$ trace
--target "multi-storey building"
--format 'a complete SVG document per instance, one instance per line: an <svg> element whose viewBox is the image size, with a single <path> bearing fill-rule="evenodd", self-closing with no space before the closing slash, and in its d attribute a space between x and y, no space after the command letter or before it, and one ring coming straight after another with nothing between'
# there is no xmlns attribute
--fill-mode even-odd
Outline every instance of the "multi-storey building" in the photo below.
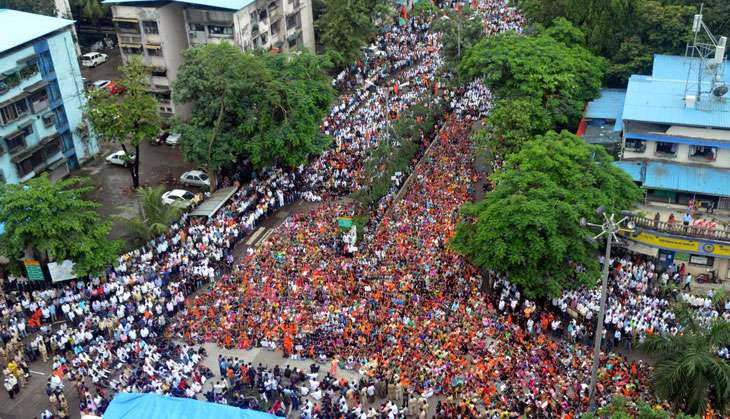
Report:
<svg viewBox="0 0 730 419"><path fill-rule="evenodd" d="M651 75L631 75L626 91L605 90L601 97L588 105L580 133L585 132L588 141L615 138L618 143L620 161L616 162L646 193L633 218L641 230L637 234L627 235L631 250L655 256L663 263L685 263L689 271L699 275L711 270L720 278L730 278L730 100L721 86L730 84L730 78L721 73L714 76L716 82L700 81L699 90L696 72L704 66L698 58L675 56L655 55ZM588 135L592 126L599 135Z"/></svg>
<svg viewBox="0 0 730 419"><path fill-rule="evenodd" d="M60 178L77 168L85 160L99 152L96 139L83 121L83 110L85 103L84 88L72 35L73 21L52 17L4 9L0 9L0 26L3 34L0 38L0 181L11 183L23 182L43 172L48 172L52 179Z"/></svg>
<svg viewBox="0 0 730 419"><path fill-rule="evenodd" d="M127 62L137 56L150 71L150 90L155 93L160 103L162 113L185 114L185 107L176 107L171 100L171 85L177 76L178 68L182 62L182 53L186 48L209 43L228 42L245 50L258 48L279 50L284 52L301 47L314 51L314 35L311 0L171 0L167 1L135 0L106 0L105 3L112 4L113 19L123 60Z"/></svg>

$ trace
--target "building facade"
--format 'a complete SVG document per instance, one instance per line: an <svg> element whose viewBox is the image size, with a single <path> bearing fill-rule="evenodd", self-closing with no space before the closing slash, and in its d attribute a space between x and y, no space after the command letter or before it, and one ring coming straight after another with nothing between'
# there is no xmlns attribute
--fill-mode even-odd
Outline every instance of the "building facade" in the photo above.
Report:
<svg viewBox="0 0 730 419"><path fill-rule="evenodd" d="M643 201L632 218L641 230L626 236L631 250L657 257L663 264L682 263L696 275L714 275L723 279L730 279L730 97L715 93L712 83L697 84L691 69L702 68L698 58L655 55L651 75L631 75L626 91L606 90L598 99L587 106L583 126L600 125L609 133L618 133L619 150L616 165L624 170L646 193ZM718 73L714 86L730 85L730 77ZM698 97L694 92L704 92Z"/></svg>
<svg viewBox="0 0 730 419"><path fill-rule="evenodd" d="M85 104L84 89L72 34L73 21L0 8L0 27L4 28L0 42L0 181L10 183L24 182L46 171L53 180L63 177L71 170L77 169L81 163L99 152L96 139L83 121L83 111Z"/></svg>
<svg viewBox="0 0 730 419"><path fill-rule="evenodd" d="M246 50L261 48L278 50L285 52L304 47L314 52L314 33L311 0L176 0L170 1L108 0L104 2L112 5L113 20L124 63L138 57L150 72L150 90L158 97L161 113L185 116L187 109L183 106L176 106L171 99L171 84L177 77L178 69L182 62L182 53L187 48L205 44L227 42Z"/></svg>

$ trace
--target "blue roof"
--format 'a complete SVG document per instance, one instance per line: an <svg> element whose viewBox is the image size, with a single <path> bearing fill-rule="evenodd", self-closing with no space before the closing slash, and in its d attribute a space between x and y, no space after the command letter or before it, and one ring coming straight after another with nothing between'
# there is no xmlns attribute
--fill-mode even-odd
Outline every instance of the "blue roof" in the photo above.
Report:
<svg viewBox="0 0 730 419"><path fill-rule="evenodd" d="M73 21L65 19L42 15L29 13L8 9L0 9L0 26L2 35L0 35L0 53L1 53L73 24Z"/></svg>
<svg viewBox="0 0 730 419"><path fill-rule="evenodd" d="M157 419L176 419L180 418L193 419L272 419L277 417L266 413L252 410L242 409L231 406L200 401L191 399L163 396L155 394L119 393L112 400L103 416L104 419L125 419L134 418Z"/></svg>
<svg viewBox="0 0 730 419"><path fill-rule="evenodd" d="M628 120L663 124L723 128L730 128L730 100L726 97L718 99L709 99L705 97L698 101L694 109L685 108L684 97L687 77L690 64L695 59L675 56L655 55L652 76L634 75L630 76L622 118ZM721 80L730 85L730 72L725 72ZM705 83L702 90L709 90L709 83ZM695 62L694 69L698 68L699 64Z"/></svg>
<svg viewBox="0 0 730 419"><path fill-rule="evenodd" d="M644 170L644 163L640 161L617 161L612 164L622 169L636 182L642 182L644 177L643 168Z"/></svg>
<svg viewBox="0 0 730 419"><path fill-rule="evenodd" d="M626 89L611 89L607 88L601 90L598 98L588 103L585 114L585 118L595 118L613 120L618 120L622 114L626 93Z"/></svg>
<svg viewBox="0 0 730 419"><path fill-rule="evenodd" d="M237 11L255 2L255 0L171 0L174 2L207 7L211 7ZM144 6L144 3L159 3L159 0L105 0L101 3L109 4L113 4L136 3L140 6Z"/></svg>
<svg viewBox="0 0 730 419"><path fill-rule="evenodd" d="M719 196L730 196L730 170L685 165L652 161L647 163L645 178L643 184L645 188L698 193Z"/></svg>

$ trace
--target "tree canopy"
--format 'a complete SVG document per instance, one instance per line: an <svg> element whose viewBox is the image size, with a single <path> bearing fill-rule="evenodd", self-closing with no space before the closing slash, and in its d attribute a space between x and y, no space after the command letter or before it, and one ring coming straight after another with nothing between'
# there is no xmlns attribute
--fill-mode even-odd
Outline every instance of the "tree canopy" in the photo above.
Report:
<svg viewBox="0 0 730 419"><path fill-rule="evenodd" d="M585 103L598 95L606 62L579 45L570 45L570 39L580 39L584 34L564 19L557 19L554 25L534 36L521 36L511 31L483 39L467 51L459 67L460 72L465 78L481 77L497 97L487 127L490 132L494 151L500 154L505 154L519 149L519 145L533 136L551 129L558 131L565 128L573 129L580 120Z"/></svg>
<svg viewBox="0 0 730 419"><path fill-rule="evenodd" d="M96 274L113 265L117 256L118 242L107 239L112 223L101 221L95 210L99 204L83 199L84 194L93 188L87 178L72 178L51 182L45 174L30 180L24 184L9 184L0 186L0 223L4 223L5 229L0 245L0 253L10 260L12 270L19 274L21 267L18 260L29 249L35 258L46 261L62 261L68 259L75 263L74 271L77 275Z"/></svg>
<svg viewBox="0 0 730 419"><path fill-rule="evenodd" d="M174 100L179 103L192 103L192 118L181 125L183 153L187 159L204 165L214 172L240 156L248 157L254 166L261 167L274 163L295 166L305 163L311 155L320 154L330 142L318 129L336 95L326 71L330 65L328 61L305 51L292 55L264 53L245 53L227 44L211 44L187 50L174 89Z"/></svg>
<svg viewBox="0 0 730 419"><path fill-rule="evenodd" d="M140 61L136 60L121 67L125 77L115 82L119 85L121 92L117 95L113 95L106 89L95 89L90 92L87 104L86 114L95 132L99 134L101 141L119 144L130 159L129 169L134 189L139 186L140 141L153 139L159 132L162 121L159 112L157 100L146 89L148 82L148 77Z"/></svg>
<svg viewBox="0 0 730 419"><path fill-rule="evenodd" d="M730 345L730 323L721 317L708 323L701 323L693 311L685 306L678 306L675 313L683 332L676 335L648 335L639 348L655 354L657 359L652 378L652 386L657 397L670 401L676 409L680 409L691 414L704 414L711 407L720 413L726 412L730 399L730 364L718 356L718 351L722 348Z"/></svg>
<svg viewBox="0 0 730 419"><path fill-rule="evenodd" d="M611 210L629 209L640 198L641 193L629 176L611 163L612 159L602 147L587 144L581 139L565 131L559 134L552 131L526 142L520 150L510 156L502 170L493 175L497 187L478 203L465 205L462 210L464 218L450 244L453 249L465 255L477 266L507 274L511 282L523 288L529 297L557 296L563 289L583 285L594 285L599 275L595 245L582 239L588 232L580 227L580 217L595 218L595 208L603 206Z"/></svg>
<svg viewBox="0 0 730 419"><path fill-rule="evenodd" d="M332 61L339 69L355 62L362 55L362 47L378 33L377 20L387 16L391 10L388 0L323 0L324 6L324 12L317 24L326 53L330 55Z"/></svg>
<svg viewBox="0 0 730 419"><path fill-rule="evenodd" d="M441 33L442 48L441 50L446 62L448 68L455 72L460 62L462 57L466 52L470 48L486 35L485 33L481 17L472 8L463 7L456 11L449 11L434 21L433 30L437 31Z"/></svg>
<svg viewBox="0 0 730 419"><path fill-rule="evenodd" d="M525 12L531 22L549 26L556 17L563 17L585 32L585 46L595 54L605 57L610 62L606 74L606 81L611 86L624 86L632 73L646 74L651 68L652 56L657 53L682 54L690 33L692 17L698 10L700 0L618 0L614 1L596 0L520 0L519 5ZM722 14L730 11L730 4L721 0L705 1L706 21L710 28L717 31L725 29L725 19Z"/></svg>
<svg viewBox="0 0 730 419"><path fill-rule="evenodd" d="M162 201L162 196L165 190L161 187L142 187L137 190L137 197L140 211L139 215L127 221L128 228L137 240L137 244L142 245L150 240L166 233L171 225L179 220L183 209L174 205L165 205Z"/></svg>

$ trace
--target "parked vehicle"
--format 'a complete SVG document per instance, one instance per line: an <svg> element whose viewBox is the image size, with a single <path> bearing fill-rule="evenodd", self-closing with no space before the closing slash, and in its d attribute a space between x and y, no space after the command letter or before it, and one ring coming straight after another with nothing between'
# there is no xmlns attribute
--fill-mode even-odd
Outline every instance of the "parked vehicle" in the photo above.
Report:
<svg viewBox="0 0 730 419"><path fill-rule="evenodd" d="M124 167L131 165L135 158L135 155L127 155L123 150L119 150L107 156L105 159L107 163Z"/></svg>
<svg viewBox="0 0 730 419"><path fill-rule="evenodd" d="M182 189L175 189L165 192L162 196L162 203L166 205L172 205L181 207L186 208L195 202L196 198L196 195L189 191Z"/></svg>
<svg viewBox="0 0 730 419"><path fill-rule="evenodd" d="M84 67L92 68L104 63L109 60L109 56L106 53L92 52L81 55L81 65Z"/></svg>
<svg viewBox="0 0 730 419"><path fill-rule="evenodd" d="M719 279L716 274L716 271L712 269L708 269L706 273L699 274L696 278L696 282L699 283L720 283Z"/></svg>
<svg viewBox="0 0 730 419"><path fill-rule="evenodd" d="M180 177L180 182L186 185L200 187L210 187L210 179L208 175L204 172L200 170L192 170L182 174Z"/></svg>
<svg viewBox="0 0 730 419"><path fill-rule="evenodd" d="M165 141L165 144L170 145L178 145L180 141L181 137L181 134L177 133L170 133L167 137Z"/></svg>
<svg viewBox="0 0 730 419"><path fill-rule="evenodd" d="M150 144L156 146L165 143L166 139L169 137L170 133L169 131L164 131L163 129L156 137L151 140L150 139Z"/></svg>
<svg viewBox="0 0 730 419"><path fill-rule="evenodd" d="M96 89L104 89L108 90L111 95L116 95L120 94L124 92L125 88L121 86L110 80L100 80L92 82L91 86Z"/></svg>

